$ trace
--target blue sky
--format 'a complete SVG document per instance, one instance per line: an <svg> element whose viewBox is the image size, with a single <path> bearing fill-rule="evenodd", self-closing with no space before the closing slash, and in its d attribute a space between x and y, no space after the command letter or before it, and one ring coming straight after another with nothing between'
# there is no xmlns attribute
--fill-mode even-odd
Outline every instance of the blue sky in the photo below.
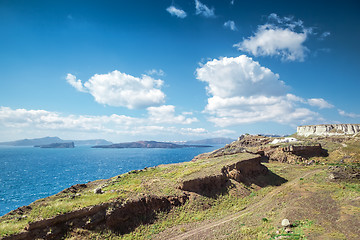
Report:
<svg viewBox="0 0 360 240"><path fill-rule="evenodd" d="M208 0L182 1L36 1L0 0L0 71L0 141L49 136L57 136L67 139L105 138L114 142L140 140L184 140L223 136L236 137L244 133L290 134L296 132L296 125L329 123L360 123L359 95L360 43L360 4L356 1L290 1L212 1Z"/></svg>

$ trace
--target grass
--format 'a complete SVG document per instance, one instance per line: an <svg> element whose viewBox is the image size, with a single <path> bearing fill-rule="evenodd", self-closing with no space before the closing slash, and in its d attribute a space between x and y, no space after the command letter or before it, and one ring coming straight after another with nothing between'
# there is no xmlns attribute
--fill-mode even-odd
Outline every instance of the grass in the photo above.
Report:
<svg viewBox="0 0 360 240"><path fill-rule="evenodd" d="M272 162L264 164L274 173L290 181L298 181L294 186L284 187L276 195L268 194L279 188L271 185L261 188L254 186L246 186L240 183L228 189L226 193L213 197L208 197L194 194L191 200L179 207L172 209L168 212L159 212L156 218L152 224L141 225L132 232L121 236L107 230L100 232L81 229L75 229L67 235L65 239L150 239L157 234L167 233L178 234L184 233L205 222L215 221L237 212L245 212L239 218L215 229L213 233L214 238L239 239L272 239L283 236L292 239L320 238L325 239L345 239L349 233L331 225L332 213L344 222L338 222L345 230L349 216L360 220L359 212L360 207L352 204L360 195L360 183L353 182L330 181L328 177L327 166L319 165L305 166ZM24 219L17 216L0 218L0 237L20 232L29 222L51 217L85 207L112 201L125 201L129 199L135 199L145 195L167 196L182 193L177 187L183 181L215 174L219 174L222 167L249 158L249 154L238 154L177 164L164 165L140 171L134 171L106 180L96 182L89 187L79 191L79 195L67 193L62 193L31 203L32 209ZM329 157L317 159L330 165L349 166L359 167L360 151L360 142L356 139L343 144L331 142L324 144L329 149ZM281 219L293 216L292 221L293 225L291 233L287 233L280 227ZM260 201L264 203L253 211L246 210ZM104 194L96 194L92 191L98 187L102 187ZM316 173L303 178L304 174L317 169ZM241 190L246 190L247 196L236 194ZM344 163L338 163L345 156L349 156ZM313 207L314 201L318 201L319 208ZM333 208L327 207L329 203L334 204Z"/></svg>
<svg viewBox="0 0 360 240"><path fill-rule="evenodd" d="M4 217L0 218L0 236L4 236L20 232L28 223L52 217L86 207L95 205L106 202L117 201L125 201L128 199L136 199L145 195L167 196L182 193L177 187L179 183L184 180L216 174L221 174L221 168L227 164L231 164L254 156L246 153L230 156L220 157L215 160L202 159L195 162L189 162L177 164L162 165L144 170L134 171L106 180L93 182L90 187L80 190L77 195L70 193L62 193L39 200L31 204L32 209L26 214L26 218L19 222L17 219L19 215ZM95 194L94 189L101 186L104 194ZM202 220L201 214L196 217Z"/></svg>

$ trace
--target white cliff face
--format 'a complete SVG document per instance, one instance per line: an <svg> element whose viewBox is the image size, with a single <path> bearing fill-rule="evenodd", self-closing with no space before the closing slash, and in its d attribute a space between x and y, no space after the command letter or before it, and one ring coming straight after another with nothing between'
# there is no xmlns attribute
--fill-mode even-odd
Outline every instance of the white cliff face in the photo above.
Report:
<svg viewBox="0 0 360 240"><path fill-rule="evenodd" d="M301 136L308 136L313 135L322 136L326 136L347 135L354 135L360 132L360 124L325 124L321 125L311 125L301 126L297 127L297 134Z"/></svg>

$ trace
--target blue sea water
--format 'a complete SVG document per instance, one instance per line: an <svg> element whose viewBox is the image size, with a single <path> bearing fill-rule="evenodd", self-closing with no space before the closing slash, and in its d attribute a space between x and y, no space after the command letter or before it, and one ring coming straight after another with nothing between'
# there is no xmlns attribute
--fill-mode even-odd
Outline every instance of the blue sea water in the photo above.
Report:
<svg viewBox="0 0 360 240"><path fill-rule="evenodd" d="M85 183L99 179L106 179L132 170L164 164L189 161L195 156L202 153L211 151L221 147L220 145L208 148L151 149L111 149L91 148L87 146L65 149L53 149L26 147L0 147L0 216L21 206L27 205L36 200L42 198L55 194L66 188L78 183Z"/></svg>

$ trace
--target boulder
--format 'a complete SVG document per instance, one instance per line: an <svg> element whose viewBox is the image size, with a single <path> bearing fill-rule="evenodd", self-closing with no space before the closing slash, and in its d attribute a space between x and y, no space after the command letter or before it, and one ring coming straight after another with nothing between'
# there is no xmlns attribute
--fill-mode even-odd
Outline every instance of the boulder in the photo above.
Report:
<svg viewBox="0 0 360 240"><path fill-rule="evenodd" d="M281 223L282 226L286 228L290 226L290 221L287 219L283 219Z"/></svg>

